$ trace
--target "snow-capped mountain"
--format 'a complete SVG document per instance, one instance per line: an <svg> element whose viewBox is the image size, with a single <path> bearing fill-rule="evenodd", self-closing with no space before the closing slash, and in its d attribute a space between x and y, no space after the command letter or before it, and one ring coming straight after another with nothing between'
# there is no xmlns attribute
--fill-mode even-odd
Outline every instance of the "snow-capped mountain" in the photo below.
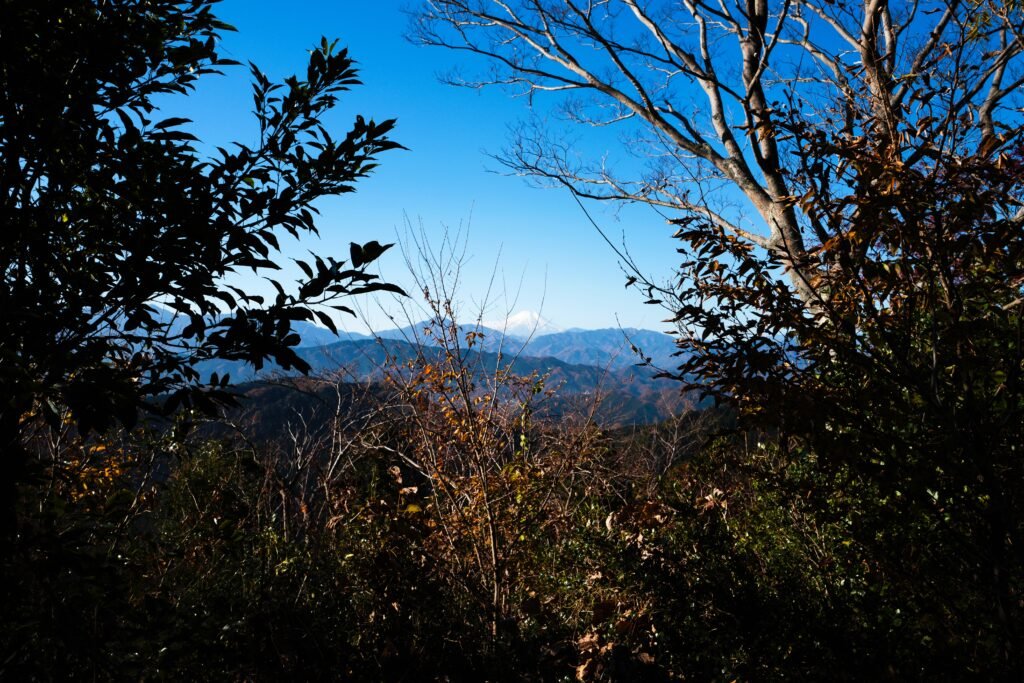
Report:
<svg viewBox="0 0 1024 683"><path fill-rule="evenodd" d="M503 332L507 335L524 339L532 337L536 337L561 332L562 329L536 312L525 310L511 315L503 321L484 321L482 326Z"/></svg>

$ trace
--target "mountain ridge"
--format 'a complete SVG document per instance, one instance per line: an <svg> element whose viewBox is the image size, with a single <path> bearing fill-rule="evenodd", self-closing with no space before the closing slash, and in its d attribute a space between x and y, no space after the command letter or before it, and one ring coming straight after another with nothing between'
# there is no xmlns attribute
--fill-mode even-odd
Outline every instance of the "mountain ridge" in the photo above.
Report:
<svg viewBox="0 0 1024 683"><path fill-rule="evenodd" d="M600 399L595 408L595 417L605 426L622 426L660 421L693 405L673 382L656 379L650 368L616 368L568 363L555 358L500 354L479 350L464 350L461 364L470 370L478 386L487 386L499 372L526 378L534 377L541 387L556 389L545 410L546 414L553 417L578 411L580 403ZM378 338L340 341L326 346L300 348L296 351L311 365L313 374L329 378L333 374L343 382L380 383L387 379L409 377L417 363L444 364L446 352L441 347L419 345L400 340ZM259 374L240 362L211 360L198 365L202 374L229 375L237 387L278 375L296 376L271 366Z"/></svg>
<svg viewBox="0 0 1024 683"><path fill-rule="evenodd" d="M675 357L678 351L674 337L666 333L638 328L606 328L589 330L577 328L549 333L528 339L521 338L481 324L461 324L457 326L459 347L464 348L476 348L484 351L509 355L523 355L535 358L554 358L568 363L623 368L643 364L647 358L657 369L670 369L679 364ZM385 339L402 341L429 346L440 345L436 331L437 326L428 320L400 328L381 331L371 335L342 332L336 337L328 330L322 329L333 341ZM302 331L297 330L303 340L300 344L300 348L314 348L325 344L307 344ZM315 339L323 339L324 335L318 332ZM450 329L444 336L451 337ZM306 322L305 327L314 327Z"/></svg>

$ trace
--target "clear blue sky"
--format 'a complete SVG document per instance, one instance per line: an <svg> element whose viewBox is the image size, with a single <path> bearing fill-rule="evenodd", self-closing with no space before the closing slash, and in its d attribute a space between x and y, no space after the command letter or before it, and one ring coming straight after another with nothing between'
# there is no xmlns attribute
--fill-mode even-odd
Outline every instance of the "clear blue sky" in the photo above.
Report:
<svg viewBox="0 0 1024 683"><path fill-rule="evenodd" d="M409 20L401 11L407 0L294 0L226 0L216 7L218 16L239 30L224 35L222 53L243 63L252 60L274 80L304 70L309 49L323 36L338 39L358 62L364 84L345 94L330 121L343 132L356 113L375 119L398 118L394 138L410 150L384 153L373 176L358 183L357 192L321 203L321 240L286 246L287 254L299 256L307 249L325 255L346 256L348 241L394 241L403 233L406 219L424 227L429 240L438 241L445 228L468 227L467 259L459 292L464 319L474 315L497 260L498 284L485 319L503 318L502 288L513 294L523 282L514 310L540 310L545 317L563 328L636 327L663 329L664 310L643 304L641 292L626 289L615 253L602 241L567 191L534 188L522 179L501 174L499 165L486 155L502 149L510 125L530 115L526 103L499 90L474 91L442 84L437 77L467 58L463 53L413 46L403 38ZM238 66L221 77L209 76L191 98L166 103L165 113L194 118L193 129L204 143L253 142L256 134L247 69ZM633 256L647 272L668 278L676 258L671 226L648 210L590 206L591 214L614 239L624 235ZM384 257L381 272L388 279L408 287L410 280L397 248ZM361 307L369 324L381 328L391 326L378 307L365 299ZM366 323L345 321L348 328L361 331ZM586 152L599 155L606 150L590 148Z"/></svg>

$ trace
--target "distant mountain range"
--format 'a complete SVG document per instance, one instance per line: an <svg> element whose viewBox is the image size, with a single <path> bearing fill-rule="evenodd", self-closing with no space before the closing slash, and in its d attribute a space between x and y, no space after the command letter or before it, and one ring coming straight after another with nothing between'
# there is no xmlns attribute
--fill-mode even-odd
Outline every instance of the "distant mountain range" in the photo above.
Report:
<svg viewBox="0 0 1024 683"><path fill-rule="evenodd" d="M692 403L680 394L679 385L671 381L654 379L652 369L604 365L573 364L551 357L500 354L486 351L463 351L464 365L471 370L478 387L486 387L499 369L516 376L542 379L544 388L556 390L553 395L542 399L538 406L538 414L556 417L593 412L594 419L602 425L615 427L656 422L685 410ZM299 348L298 353L312 366L312 374L351 383L379 383L390 373L400 378L409 374L404 368L417 359L434 364L443 363L445 351L438 346L423 346L401 340L379 338L342 341L329 345ZM248 367L233 361L211 361L201 364L200 369L204 376L214 372L221 376L228 373L235 383L250 384L255 380L275 375L274 368L257 375ZM252 386L243 387L247 395L253 391Z"/></svg>
<svg viewBox="0 0 1024 683"><path fill-rule="evenodd" d="M499 369L518 375L544 377L544 387L557 389L555 397L546 401L544 411L552 415L579 411L596 396L602 399L595 416L604 425L612 426L656 422L684 409L691 403L681 396L678 383L653 378L659 369L670 369L676 366L674 338L664 333L637 329L567 330L526 338L477 325L463 325L458 327L460 352L481 385ZM307 323L297 323L293 329L303 338L297 353L311 365L313 374L355 382L377 382L385 378L385 367L396 368L418 358L440 363L444 353L429 322L378 333L375 337L345 332L336 337L330 331ZM272 365L257 373L243 362L214 360L200 364L199 369L203 376L228 374L234 383L247 383L285 373ZM640 365L644 358L650 358L653 367Z"/></svg>
<svg viewBox="0 0 1024 683"><path fill-rule="evenodd" d="M483 321L481 326L502 332L507 335L518 337L522 339L527 339L564 331L535 311L521 311L508 317L503 321Z"/></svg>
<svg viewBox="0 0 1024 683"><path fill-rule="evenodd" d="M592 330L576 329L563 330L533 311L521 311L498 323L463 324L458 326L459 343L462 347L511 357L552 358L568 363L610 369L628 368L648 361L655 369L672 370L678 365L674 337L664 333L633 328L612 328ZM414 345L435 346L439 344L436 326L427 321L397 329L384 330L373 334L363 334L341 330L336 334L324 327L297 320L291 327L300 337L301 355L315 358L322 355L317 349L345 342L366 341L377 339L406 342ZM257 374L242 363L213 363L232 370L231 375L241 381L255 379ZM189 323L186 317L161 309L157 313L169 325L172 332L179 332Z"/></svg>
<svg viewBox="0 0 1024 683"><path fill-rule="evenodd" d="M535 357L552 357L569 363L621 369L634 366L649 359L654 368L668 370L678 365L677 348L674 338L664 333L632 328L612 329L584 330L577 329L544 335L531 340L523 346L523 354Z"/></svg>
<svg viewBox="0 0 1024 683"><path fill-rule="evenodd" d="M536 358L554 358L567 363L619 369L635 366L649 359L652 366L660 370L672 370L679 364L675 355L677 348L673 336L660 332L631 328L612 328L593 330L573 329L524 337L481 325L459 325L460 346L493 353L500 353L506 357L525 356ZM427 346L437 346L438 342L434 326L425 323L379 332L374 336L341 331L336 338L329 330L306 323L299 323L292 328L302 337L301 347L319 347L342 341L359 341L375 339L396 340Z"/></svg>
<svg viewBox="0 0 1024 683"><path fill-rule="evenodd" d="M675 382L653 378L659 370L672 370L679 364L674 339L665 333L638 329L562 330L534 312L521 312L499 323L501 330L479 324L458 326L458 347L467 367L472 367L480 387L499 370L521 376L543 378L545 388L557 389L555 396L546 401L544 411L549 414L578 413L596 397L602 398L595 417L608 426L656 422L684 409L689 404ZM302 338L297 353L310 364L314 375L360 383L377 383L385 377L385 367L395 368L418 358L440 361L443 355L436 325L426 322L368 335L343 331L336 335L328 329L305 322L295 322L292 329ZM210 360L196 367L204 379L215 373L220 377L228 375L234 385L243 385L289 374L271 363L259 372L241 361ZM172 327L185 325L184 318L161 312ZM251 395L255 389L249 385L244 391Z"/></svg>

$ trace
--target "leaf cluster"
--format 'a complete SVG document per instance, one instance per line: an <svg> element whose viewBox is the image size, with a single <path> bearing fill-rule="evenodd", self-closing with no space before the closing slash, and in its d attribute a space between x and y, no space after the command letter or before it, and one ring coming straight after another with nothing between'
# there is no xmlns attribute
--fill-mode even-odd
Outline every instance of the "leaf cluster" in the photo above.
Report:
<svg viewBox="0 0 1024 683"><path fill-rule="evenodd" d="M1006 667L1018 667L1017 598L1021 585L1019 543L1024 517L1019 491L1024 475L1019 452L1024 414L1021 296L1024 283L1024 242L1021 231L1022 153L1019 147L999 154L949 155L914 164L864 140L800 129L807 193L792 200L803 204L822 238L806 252L814 301L799 300L779 279L790 264L742 243L716 226L688 220L676 236L686 244L677 288L671 293L683 356L677 379L737 409L744 427L765 430L796 463L809 456L825 472L845 472L872 492L858 503L861 517L854 538L868 548L879 565L878 578L962 632L968 632ZM820 183L823 174L810 162L833 161L834 184ZM926 628L929 643L951 637Z"/></svg>
<svg viewBox="0 0 1024 683"><path fill-rule="evenodd" d="M204 391L194 363L213 357L245 360L259 367L268 360L284 368L309 369L291 348L300 340L291 330L293 320L315 320L334 328L324 306L352 312L337 302L346 296L396 288L366 270L389 245L353 245L349 261L316 257L298 264L304 276L293 291L270 275L279 268L280 237L316 235L317 199L354 191L354 183L374 169L378 154L400 147L389 136L395 121L376 122L359 116L343 135L330 132L322 121L341 93L360 82L348 52L325 39L311 51L306 73L274 83L252 65L254 111L259 134L255 144L233 143L208 156L183 117L163 116L177 96L188 96L200 79L236 65L218 52L219 35L233 29L215 18L212 1L135 0L66 2L4 2L0 83L0 208L6 228L0 247L0 307L6 312L0 339L0 378L7 389L2 409L6 444L30 410L51 422L68 406L83 433L116 423L129 424L157 397L166 397L165 411L181 405L209 408L211 399L225 399L226 377L211 377L212 391ZM265 298L236 285L242 272L264 277L276 294Z"/></svg>

